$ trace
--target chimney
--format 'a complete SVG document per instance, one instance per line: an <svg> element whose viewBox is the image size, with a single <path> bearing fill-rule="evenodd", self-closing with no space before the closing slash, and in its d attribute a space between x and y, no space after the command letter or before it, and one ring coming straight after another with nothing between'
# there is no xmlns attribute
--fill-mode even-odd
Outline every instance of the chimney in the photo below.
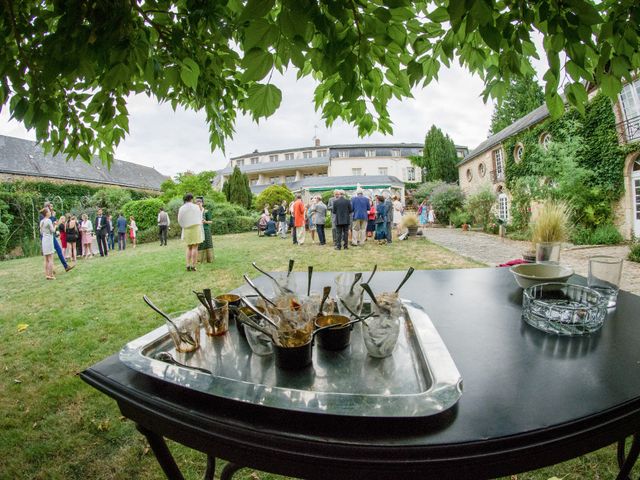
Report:
<svg viewBox="0 0 640 480"><path fill-rule="evenodd" d="M319 147L320 145L320 139L317 137L315 137L315 147Z"/></svg>

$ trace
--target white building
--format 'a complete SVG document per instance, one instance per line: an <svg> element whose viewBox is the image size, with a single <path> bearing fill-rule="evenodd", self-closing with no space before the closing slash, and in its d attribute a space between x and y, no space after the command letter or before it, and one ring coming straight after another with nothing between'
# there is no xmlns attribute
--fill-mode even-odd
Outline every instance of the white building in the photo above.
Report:
<svg viewBox="0 0 640 480"><path fill-rule="evenodd" d="M409 157L422 155L423 144L418 143L332 145L322 146L317 139L314 146L261 152L255 151L251 153L231 158L230 162L219 174L220 180L218 185L220 189L237 165L248 176L251 188L254 194L273 184L285 184L294 192L301 192L306 196L312 192L320 192L337 188L348 190L355 189L357 185L376 193L383 190L392 190L404 197L404 182L421 182L421 171L411 163ZM458 155L461 159L468 151L467 147L457 146Z"/></svg>

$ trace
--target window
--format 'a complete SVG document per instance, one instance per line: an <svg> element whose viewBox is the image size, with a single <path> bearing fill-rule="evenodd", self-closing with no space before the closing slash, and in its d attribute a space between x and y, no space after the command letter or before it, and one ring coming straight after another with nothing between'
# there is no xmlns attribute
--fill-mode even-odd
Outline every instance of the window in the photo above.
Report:
<svg viewBox="0 0 640 480"><path fill-rule="evenodd" d="M458 158L462 158L464 157L464 153L462 151L458 150L457 150L456 154Z"/></svg>
<svg viewBox="0 0 640 480"><path fill-rule="evenodd" d="M620 101L622 107L625 120L630 120L640 116L640 80L636 80L635 82L626 84L619 95Z"/></svg>
<svg viewBox="0 0 640 480"><path fill-rule="evenodd" d="M506 223L508 219L508 204L507 195L504 193L500 193L498 196L498 217Z"/></svg>
<svg viewBox="0 0 640 480"><path fill-rule="evenodd" d="M338 152L338 157L341 158L347 158L351 155L348 154L351 153L347 150L341 150L339 151Z"/></svg>
<svg viewBox="0 0 640 480"><path fill-rule="evenodd" d="M240 167L240 166L244 166L244 159L239 159L237 160L236 161L236 165Z"/></svg>
<svg viewBox="0 0 640 480"><path fill-rule="evenodd" d="M254 186L257 185L257 179L254 179L250 180L250 186Z"/></svg>
<svg viewBox="0 0 640 480"><path fill-rule="evenodd" d="M522 143L517 143L514 149L514 158L516 162L517 163L518 163L523 159L524 151L524 147Z"/></svg>
<svg viewBox="0 0 640 480"><path fill-rule="evenodd" d="M376 155L376 150L374 149L365 149L364 154L365 152L365 157L375 157Z"/></svg>
<svg viewBox="0 0 640 480"><path fill-rule="evenodd" d="M313 174L304 174L303 178L309 178L313 177Z"/></svg>
<svg viewBox="0 0 640 480"><path fill-rule="evenodd" d="M416 167L407 167L407 181L411 182L415 182L416 181L415 168Z"/></svg>
<svg viewBox="0 0 640 480"><path fill-rule="evenodd" d="M303 154L303 158L311 158L312 156L312 152L310 151L304 151L302 152Z"/></svg>
<svg viewBox="0 0 640 480"><path fill-rule="evenodd" d="M552 137L550 133L546 132L540 136L539 142L542 147L546 150L551 142L552 141Z"/></svg>
<svg viewBox="0 0 640 480"><path fill-rule="evenodd" d="M469 167L466 171L466 177L469 182L471 182L473 177L473 174L470 168Z"/></svg>
<svg viewBox="0 0 640 480"><path fill-rule="evenodd" d="M280 177L276 176L272 177L270 177L269 182L269 183L273 185L274 184L278 183L280 179Z"/></svg>
<svg viewBox="0 0 640 480"><path fill-rule="evenodd" d="M480 164L478 167L478 172L480 176L480 177L484 177L486 173L486 167L484 163L480 163Z"/></svg>
<svg viewBox="0 0 640 480"><path fill-rule="evenodd" d="M285 160L293 160L294 158L294 153L286 153L285 156Z"/></svg>
<svg viewBox="0 0 640 480"><path fill-rule="evenodd" d="M419 156L423 156L423 151L424 150L420 149L418 150L417 150L416 154Z"/></svg>
<svg viewBox="0 0 640 480"><path fill-rule="evenodd" d="M322 173L318 174L318 177L326 177L329 175L326 173Z"/></svg>
<svg viewBox="0 0 640 480"><path fill-rule="evenodd" d="M493 151L493 156L495 168L495 177L496 181L504 179L504 169L503 156L502 149L498 149Z"/></svg>
<svg viewBox="0 0 640 480"><path fill-rule="evenodd" d="M291 183L295 181L295 175L290 175L285 177L285 182L287 183Z"/></svg>
<svg viewBox="0 0 640 480"><path fill-rule="evenodd" d="M363 175L362 174L362 169L360 168L352 168L352 175L357 176Z"/></svg>
<svg viewBox="0 0 640 480"><path fill-rule="evenodd" d="M327 155L327 150L325 149L321 150L317 150L317 157L323 157Z"/></svg>
<svg viewBox="0 0 640 480"><path fill-rule="evenodd" d="M250 159L250 163L253 164L258 164L259 162L259 157L251 157Z"/></svg>
<svg viewBox="0 0 640 480"><path fill-rule="evenodd" d="M269 161L272 162L277 162L279 160L279 156L277 155L270 155L269 157Z"/></svg>
<svg viewBox="0 0 640 480"><path fill-rule="evenodd" d="M388 175L388 168L386 167L379 167L378 170L378 174L381 175Z"/></svg>
<svg viewBox="0 0 640 480"><path fill-rule="evenodd" d="M394 157L400 157L401 153L402 152L398 149L392 149L391 152L391 156Z"/></svg>

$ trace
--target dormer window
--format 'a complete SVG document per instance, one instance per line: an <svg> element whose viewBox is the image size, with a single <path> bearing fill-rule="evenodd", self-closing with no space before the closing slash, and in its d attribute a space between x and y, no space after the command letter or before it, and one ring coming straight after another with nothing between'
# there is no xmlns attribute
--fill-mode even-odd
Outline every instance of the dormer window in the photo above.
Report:
<svg viewBox="0 0 640 480"><path fill-rule="evenodd" d="M391 156L394 157L400 157L401 155L401 151L398 149L392 149L391 152Z"/></svg>
<svg viewBox="0 0 640 480"><path fill-rule="evenodd" d="M251 157L250 159L250 163L253 164L258 164L259 162L259 157Z"/></svg>
<svg viewBox="0 0 640 480"><path fill-rule="evenodd" d="M341 158L348 158L350 155L348 150L339 150L338 153L338 157Z"/></svg>
<svg viewBox="0 0 640 480"><path fill-rule="evenodd" d="M365 149L364 154L365 152L365 157L375 157L376 155L376 150L374 149Z"/></svg>
<svg viewBox="0 0 640 480"><path fill-rule="evenodd" d="M236 166L240 167L243 166L244 166L244 159L238 159L236 162Z"/></svg>
<svg viewBox="0 0 640 480"><path fill-rule="evenodd" d="M285 160L293 160L294 158L294 153L286 153L285 156Z"/></svg>
<svg viewBox="0 0 640 480"><path fill-rule="evenodd" d="M302 154L303 154L303 158L312 158L312 152L310 151L303 151Z"/></svg>
<svg viewBox="0 0 640 480"><path fill-rule="evenodd" d="M269 157L269 161L272 162L277 162L279 158L278 157L280 156L276 155L270 155Z"/></svg>

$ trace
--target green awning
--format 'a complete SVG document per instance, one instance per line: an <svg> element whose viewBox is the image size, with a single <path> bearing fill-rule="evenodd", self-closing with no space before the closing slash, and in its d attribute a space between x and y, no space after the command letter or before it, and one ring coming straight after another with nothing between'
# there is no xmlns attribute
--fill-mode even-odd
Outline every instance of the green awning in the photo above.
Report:
<svg viewBox="0 0 640 480"><path fill-rule="evenodd" d="M325 187L314 187L308 188L308 191L313 192L319 192L338 189L343 190L355 190L359 187L355 186L327 186ZM393 187L388 184L385 185L374 185L360 186L363 190L372 189L388 189ZM304 189L304 187L301 188Z"/></svg>

